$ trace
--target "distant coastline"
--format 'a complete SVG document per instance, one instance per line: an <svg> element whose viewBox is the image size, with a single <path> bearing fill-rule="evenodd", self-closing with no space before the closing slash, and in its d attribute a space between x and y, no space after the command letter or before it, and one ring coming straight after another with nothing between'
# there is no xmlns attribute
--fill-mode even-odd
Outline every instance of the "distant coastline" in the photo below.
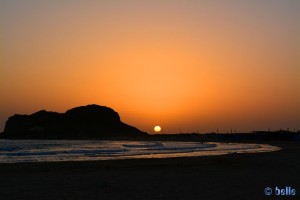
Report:
<svg viewBox="0 0 300 200"><path fill-rule="evenodd" d="M151 141L149 140L156 141L188 141L211 142L248 142L250 141L255 142L278 141L296 141L300 142L300 132L295 132L279 131L269 132L265 132L241 133L208 133L186 133L164 134L153 134L151 135L147 134L132 136L125 136L127 135L119 136L110 136L108 135L96 138L90 138L86 137L78 138L36 138L38 137L32 138L14 138L6 137L5 133L0 133L0 139L48 139L59 140L63 139L68 140L111 140L133 140L144 141L142 140Z"/></svg>
<svg viewBox="0 0 300 200"><path fill-rule="evenodd" d="M188 133L166 134L161 134L151 135L152 140L153 139L164 140L192 140L190 141L200 140L204 142L211 141L217 142L224 141L279 141L300 141L300 131L296 132L280 130L277 131L254 131L251 133Z"/></svg>

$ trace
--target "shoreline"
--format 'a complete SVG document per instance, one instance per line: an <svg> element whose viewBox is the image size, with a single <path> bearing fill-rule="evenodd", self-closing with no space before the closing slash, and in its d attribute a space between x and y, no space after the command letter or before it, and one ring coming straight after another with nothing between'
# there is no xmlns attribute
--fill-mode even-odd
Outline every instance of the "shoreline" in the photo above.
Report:
<svg viewBox="0 0 300 200"><path fill-rule="evenodd" d="M237 153L238 154L257 153L277 151L281 149L281 148L274 145L251 143L214 142L201 142L179 141L162 141L158 140L146 141L125 141L110 141L112 140L98 141L93 140L77 143L78 140L54 141L57 143L52 143L52 141L44 140L37 141L33 140L19 142L18 140L12 142L12 143L0 140L0 146L3 145L0 160L0 164L8 163L12 163L59 162L67 162L71 161L78 162L94 161L117 160L160 159L165 159L181 157L192 157L215 156L233 154ZM50 145L50 149L46 147ZM42 151L38 150L42 147ZM92 144L92 146L85 146Z"/></svg>
<svg viewBox="0 0 300 200"><path fill-rule="evenodd" d="M213 156L148 159L138 159L91 161L81 161L21 163L10 163L0 164L0 198L11 200L18 199L76 199L196 199L264 199L268 197L263 193L266 187L279 187L290 186L300 191L299 167L300 163L300 147L299 142L280 142L276 141L268 142L262 141L261 143L278 146L283 149L276 152L232 154ZM300 196L297 192L295 197Z"/></svg>

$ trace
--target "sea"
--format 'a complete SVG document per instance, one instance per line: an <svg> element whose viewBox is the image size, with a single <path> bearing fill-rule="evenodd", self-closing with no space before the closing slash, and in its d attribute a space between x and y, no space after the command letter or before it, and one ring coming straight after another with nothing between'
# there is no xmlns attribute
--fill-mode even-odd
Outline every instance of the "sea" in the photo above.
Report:
<svg viewBox="0 0 300 200"><path fill-rule="evenodd" d="M179 157L202 156L206 156L221 155L235 153L254 153L276 151L281 148L265 144L250 144L228 143L224 143L210 142L206 143L198 142L161 141L114 141L92 140L12 140L0 139L0 163L38 162L50 162L73 161L86 161L107 160L130 159L166 158Z"/></svg>

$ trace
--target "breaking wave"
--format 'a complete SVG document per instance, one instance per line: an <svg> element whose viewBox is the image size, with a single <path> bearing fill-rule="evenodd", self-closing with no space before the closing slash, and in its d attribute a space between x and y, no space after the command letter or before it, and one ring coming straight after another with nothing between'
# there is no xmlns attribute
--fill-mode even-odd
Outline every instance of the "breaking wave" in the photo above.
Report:
<svg viewBox="0 0 300 200"><path fill-rule="evenodd" d="M234 153L253 153L275 151L281 149L277 147L264 144L251 144L229 143L213 143L166 141L100 141L60 140L56 141L52 140L0 140L0 163L34 162L74 161L106 160L125 159L158 158L184 157L193 156L201 156L220 155Z"/></svg>

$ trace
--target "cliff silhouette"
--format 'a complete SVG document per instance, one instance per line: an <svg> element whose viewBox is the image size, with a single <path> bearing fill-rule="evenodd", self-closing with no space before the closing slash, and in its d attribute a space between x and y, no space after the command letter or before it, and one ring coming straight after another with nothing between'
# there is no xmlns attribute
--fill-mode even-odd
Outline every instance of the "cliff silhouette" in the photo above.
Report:
<svg viewBox="0 0 300 200"><path fill-rule="evenodd" d="M0 136L3 138L14 139L98 139L105 138L145 136L147 134L134 127L124 123L120 119L119 114L112 109L108 107L96 105L88 105L86 106L82 106L70 109L64 113L50 112L43 110L37 112L30 115L20 115L16 114L10 117L6 123L4 131Z"/></svg>

